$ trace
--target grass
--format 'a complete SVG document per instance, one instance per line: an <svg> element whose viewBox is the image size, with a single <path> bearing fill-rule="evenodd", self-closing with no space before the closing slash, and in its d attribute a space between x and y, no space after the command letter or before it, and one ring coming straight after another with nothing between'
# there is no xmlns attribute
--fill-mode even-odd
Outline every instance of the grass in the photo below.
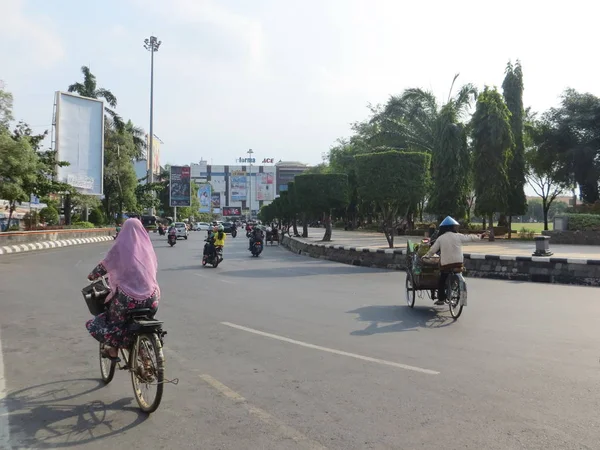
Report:
<svg viewBox="0 0 600 450"><path fill-rule="evenodd" d="M531 223L512 222L512 229L518 232L523 228L534 231L536 233L540 234L544 230L544 226L543 222ZM548 227L550 231L553 229L553 223L549 221ZM482 225L480 222L476 225Z"/></svg>

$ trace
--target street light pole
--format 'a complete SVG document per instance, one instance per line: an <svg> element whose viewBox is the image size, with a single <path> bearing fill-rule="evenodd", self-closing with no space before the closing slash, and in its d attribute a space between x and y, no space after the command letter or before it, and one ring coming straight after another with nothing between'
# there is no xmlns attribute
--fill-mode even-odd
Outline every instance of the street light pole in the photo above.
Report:
<svg viewBox="0 0 600 450"><path fill-rule="evenodd" d="M252 218L252 167L252 154L254 153L252 149L250 149L246 152L249 156L250 167L249 186L249 211L250 221Z"/></svg>
<svg viewBox="0 0 600 450"><path fill-rule="evenodd" d="M144 46L146 50L150 51L151 55L151 68L150 91L150 115L149 138L149 145L148 160L149 166L147 179L149 184L154 183L153 162L153 140L154 136L153 131L153 92L154 70L154 53L157 52L162 42L158 40L156 36L152 36L144 40ZM154 211L154 207L150 207L150 215L153 215Z"/></svg>

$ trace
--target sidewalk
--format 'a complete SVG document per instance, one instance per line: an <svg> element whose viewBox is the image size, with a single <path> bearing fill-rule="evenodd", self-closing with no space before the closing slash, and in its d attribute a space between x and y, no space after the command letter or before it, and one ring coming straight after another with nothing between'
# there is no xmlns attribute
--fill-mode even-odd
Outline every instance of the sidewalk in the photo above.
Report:
<svg viewBox="0 0 600 450"><path fill-rule="evenodd" d="M520 256L531 256L535 249L535 241L522 241L516 240L498 240L494 242L483 241L466 244L463 251L467 253L493 255ZM385 249L389 248L387 241L382 233L357 231L348 231L333 229L332 240L329 244L365 248L380 248ZM553 245L550 240L550 251L554 253L553 257L558 257L578 259L595 259L600 260L600 246L564 245ZM320 242L324 234L324 228L309 228L309 238L300 238L303 242L315 243ZM394 248L405 249L407 239L417 243L421 238L417 236L394 236Z"/></svg>

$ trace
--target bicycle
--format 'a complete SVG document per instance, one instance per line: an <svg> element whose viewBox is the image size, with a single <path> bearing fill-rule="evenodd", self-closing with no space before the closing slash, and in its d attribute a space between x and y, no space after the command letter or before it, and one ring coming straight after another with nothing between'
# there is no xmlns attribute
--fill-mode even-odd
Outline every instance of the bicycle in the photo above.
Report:
<svg viewBox="0 0 600 450"><path fill-rule="evenodd" d="M149 308L139 308L128 311L127 327L134 337L128 349L119 349L121 356L121 362L113 361L106 356L104 343L99 344L100 371L102 381L106 384L110 383L114 376L116 369L130 371L132 383L135 398L141 410L147 413L155 412L159 406L162 399L164 383L178 384L178 379L166 380L164 376L165 370L165 360L163 350L164 336L168 333L162 328L163 322L154 319L156 311ZM103 276L84 288L82 293L89 309L94 316L107 311L105 301L111 290ZM142 393L142 386L149 387L156 386L156 393L152 401Z"/></svg>

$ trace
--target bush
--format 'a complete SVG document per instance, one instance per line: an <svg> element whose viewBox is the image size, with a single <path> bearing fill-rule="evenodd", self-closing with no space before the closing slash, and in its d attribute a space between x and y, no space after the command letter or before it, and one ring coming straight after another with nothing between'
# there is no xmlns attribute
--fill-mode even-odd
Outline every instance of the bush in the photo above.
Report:
<svg viewBox="0 0 600 450"><path fill-rule="evenodd" d="M346 227L346 222L344 221L337 221L333 223L333 226L334 228L343 229Z"/></svg>
<svg viewBox="0 0 600 450"><path fill-rule="evenodd" d="M91 212L89 216L89 221L94 224L94 225L99 226L106 224L106 218L104 213L99 207L95 207Z"/></svg>
<svg viewBox="0 0 600 450"><path fill-rule="evenodd" d="M52 226L53 225L57 225L59 222L59 214L57 210L52 206L47 207L42 209L39 214L41 220L48 225Z"/></svg>
<svg viewBox="0 0 600 450"><path fill-rule="evenodd" d="M594 214L567 214L565 215L568 219L568 227L567 227L569 231L600 231L600 215Z"/></svg>
<svg viewBox="0 0 600 450"><path fill-rule="evenodd" d="M71 217L71 223L77 223L81 221L82 221L81 215L77 213L73 213Z"/></svg>
<svg viewBox="0 0 600 450"><path fill-rule="evenodd" d="M95 225L92 223L90 222L81 221L72 223L70 228L75 229L82 229L95 228Z"/></svg>
<svg viewBox="0 0 600 450"><path fill-rule="evenodd" d="M531 229L526 229L524 226L518 233L519 239L526 240L533 240L536 234L535 230Z"/></svg>
<svg viewBox="0 0 600 450"><path fill-rule="evenodd" d="M20 229L18 225L11 225L8 229L8 231L20 231Z"/></svg>

